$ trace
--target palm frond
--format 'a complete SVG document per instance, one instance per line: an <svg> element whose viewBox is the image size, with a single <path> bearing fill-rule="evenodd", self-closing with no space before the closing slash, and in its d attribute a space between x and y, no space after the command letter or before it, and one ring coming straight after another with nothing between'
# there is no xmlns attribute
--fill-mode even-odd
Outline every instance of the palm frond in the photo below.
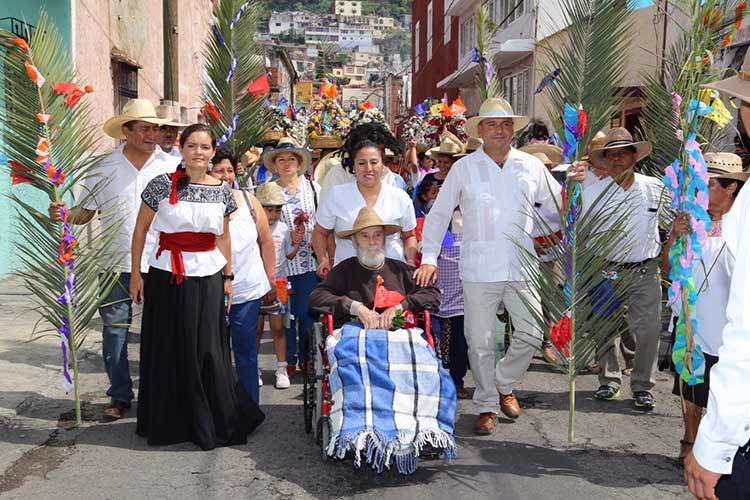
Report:
<svg viewBox="0 0 750 500"><path fill-rule="evenodd" d="M54 84L65 82L76 83L76 77L58 32L45 13L41 10L35 31L26 44L12 33L0 29L0 61L4 67L3 84L13 91L5 92L0 104L0 122L4 122L2 147L3 153L26 169L24 176L29 178L31 186L45 193L51 201L66 201L69 206L84 203L97 193L89 191L76 195L75 185L87 178L99 158L91 152L96 150L96 130L91 124L90 111L84 99L69 107L53 88ZM18 272L35 298L37 311L49 328L35 329L35 335L55 331L69 353L75 402L76 423L80 423L80 405L76 351L85 338L91 319L115 282L113 278L101 279L100 274L110 269L115 256L111 244L114 232L97 231L88 239L79 227L70 225L69 232L76 242L72 250L72 262L60 256L63 224L51 221L46 212L40 211L12 191L8 196L18 209L18 232L23 238L15 247L23 269ZM27 74L27 64L36 69L46 80L42 85L33 84ZM49 162L37 156L39 137L47 139ZM64 176L62 182L54 183L48 175L48 169L57 169ZM38 113L50 115L47 121L38 119ZM61 300L67 292L69 300Z"/></svg>
<svg viewBox="0 0 750 500"><path fill-rule="evenodd" d="M490 52L490 47L493 39L499 28L493 21L488 9L488 5L484 4L477 8L475 13L476 43L474 58L478 64L475 79L476 88L478 89L480 98L482 102L491 97L497 97L502 95L502 89L501 82L496 73Z"/></svg>
<svg viewBox="0 0 750 500"><path fill-rule="evenodd" d="M672 11L672 26L679 30L678 35L669 47L663 61L664 72L643 73L645 101L641 118L642 128L638 134L653 145L653 152L643 163L644 172L659 177L664 173L665 168L681 155L682 141L678 138L679 114L685 111L688 101L678 109L673 106L673 95L697 97L699 86L721 78L713 64L713 55L727 37L735 31L735 10L741 5L739 1L713 2L709 6L693 0L672 0L668 3ZM712 148L721 138L724 133L712 120L701 118L698 122L697 135L704 148ZM690 25L674 17L690 18ZM704 23L706 12L711 17Z"/></svg>
<svg viewBox="0 0 750 500"><path fill-rule="evenodd" d="M588 126L581 140L579 158L595 133L608 126L611 117L619 107L623 98L621 87L625 72L628 49L632 40L632 22L626 7L626 2L617 2L610 0L561 0L562 18L566 36L560 47L546 46L539 47L545 59L541 65L542 73L549 74L559 68L560 72L554 84L546 87L550 97L551 105L547 112L559 136L564 138L562 111L567 102L575 107L581 105L588 115Z"/></svg>
<svg viewBox="0 0 750 500"><path fill-rule="evenodd" d="M203 83L203 95L205 100L213 104L219 114L219 121L207 119L217 137L221 137L232 125L237 115L237 125L224 146L238 158L258 141L268 127L269 113L264 107L265 95L256 96L247 91L248 86L265 72L264 58L257 40L257 30L258 8L256 3L243 0L221 0L216 8L213 20L214 26L208 36L203 49L206 78ZM230 78L227 78L235 58L236 66Z"/></svg>

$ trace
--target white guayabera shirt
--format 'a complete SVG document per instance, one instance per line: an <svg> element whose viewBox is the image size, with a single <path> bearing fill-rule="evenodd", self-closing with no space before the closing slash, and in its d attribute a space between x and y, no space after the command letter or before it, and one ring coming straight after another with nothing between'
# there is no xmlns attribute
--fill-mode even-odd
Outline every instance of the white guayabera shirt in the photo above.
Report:
<svg viewBox="0 0 750 500"><path fill-rule="evenodd" d="M141 195L148 183L158 175L174 172L181 160L164 152L157 146L154 152L139 171L123 154L124 143L97 164L84 182L83 196L95 189L95 195L87 198L83 205L84 209L102 211L101 218L104 231L108 234L107 228L116 227L116 231L112 244L116 254L113 271L131 272L131 241L137 216L141 203ZM159 235L151 229L147 235L141 265L141 272L148 272L148 259L153 252ZM122 219L121 225L115 225Z"/></svg>
<svg viewBox="0 0 750 500"><path fill-rule="evenodd" d="M532 212L536 207L554 215L550 222L558 220L557 212L560 201L561 188L540 160L513 147L501 168L481 148L458 161L451 168L425 221L422 244L422 263L436 265L442 242L455 207L459 207L463 216L463 235L460 266L461 280L472 282L491 282L522 281L526 279L523 271L520 244L528 252L535 253L531 236L534 224Z"/></svg>
<svg viewBox="0 0 750 500"><path fill-rule="evenodd" d="M710 392L707 412L700 425L693 452L698 463L705 468L717 473L728 474L732 472L733 460L738 448L745 445L750 439L750 392L747 385L750 380L750 258L750 223L747 218L750 211L750 190L746 187L741 190L730 212L724 216L722 231L729 250L736 259L731 285L727 313L728 323L723 332L722 345L719 349L719 362L711 369Z"/></svg>

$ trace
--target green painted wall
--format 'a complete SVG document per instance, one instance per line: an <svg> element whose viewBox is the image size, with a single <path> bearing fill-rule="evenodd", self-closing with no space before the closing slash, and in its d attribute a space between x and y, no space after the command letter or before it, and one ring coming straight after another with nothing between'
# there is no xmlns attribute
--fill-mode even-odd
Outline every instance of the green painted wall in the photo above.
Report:
<svg viewBox="0 0 750 500"><path fill-rule="evenodd" d="M18 236L16 228L17 213L14 206L6 195L11 192L31 203L40 210L46 210L49 199L39 192L26 185L11 186L7 169L4 164L0 172L0 277L7 275L18 269L19 264L15 249ZM31 0L1 0L0 5L0 18L13 17L35 25L40 9L44 8L50 18L55 24L65 44L69 47L71 32L71 19L70 0L51 0L47 1ZM11 29L10 21L4 19L0 24L1 29ZM3 153L2 137L0 135L0 161L6 161ZM0 99L4 90L4 86L0 84ZM3 68L0 64L0 74Z"/></svg>

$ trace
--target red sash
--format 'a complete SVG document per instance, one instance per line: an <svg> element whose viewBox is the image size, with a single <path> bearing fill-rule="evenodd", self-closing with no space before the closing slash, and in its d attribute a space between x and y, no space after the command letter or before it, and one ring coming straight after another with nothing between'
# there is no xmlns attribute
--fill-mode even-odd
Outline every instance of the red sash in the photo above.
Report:
<svg viewBox="0 0 750 500"><path fill-rule="evenodd" d="M216 235L212 233L186 232L168 233L160 232L159 243L156 259L158 259L163 250L169 250L171 255L171 260L172 278L173 282L179 285L186 277L182 251L195 252L201 252L210 251L216 248Z"/></svg>

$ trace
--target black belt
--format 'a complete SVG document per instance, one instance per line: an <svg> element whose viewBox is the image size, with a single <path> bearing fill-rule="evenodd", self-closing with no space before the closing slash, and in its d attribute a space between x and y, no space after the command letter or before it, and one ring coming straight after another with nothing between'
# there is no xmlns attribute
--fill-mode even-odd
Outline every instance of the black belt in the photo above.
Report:
<svg viewBox="0 0 750 500"><path fill-rule="evenodd" d="M607 261L607 267L611 267L631 270L635 269L639 269L647 266L651 261L655 260L655 258L651 258L638 262L623 262Z"/></svg>

